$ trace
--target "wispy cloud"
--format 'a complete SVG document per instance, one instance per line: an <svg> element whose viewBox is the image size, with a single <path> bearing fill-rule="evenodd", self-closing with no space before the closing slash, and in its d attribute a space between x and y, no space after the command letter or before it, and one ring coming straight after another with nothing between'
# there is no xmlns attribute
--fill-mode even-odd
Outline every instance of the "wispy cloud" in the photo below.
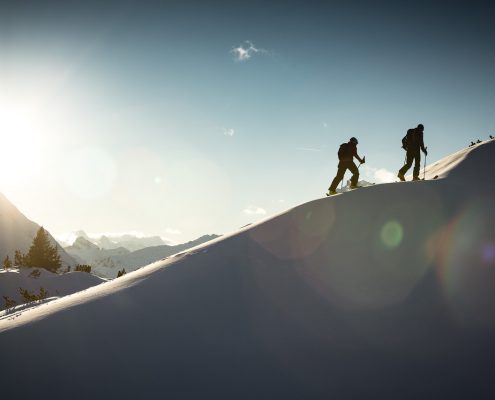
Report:
<svg viewBox="0 0 495 400"><path fill-rule="evenodd" d="M264 49L256 47L252 42L247 40L238 46L231 49L231 53L234 54L234 59L239 62L243 62L251 59L253 55L258 54L268 54L268 51Z"/></svg>
<svg viewBox="0 0 495 400"><path fill-rule="evenodd" d="M244 209L243 212L244 214L249 215L264 215L266 214L266 210L263 209L263 208L251 205Z"/></svg>
<svg viewBox="0 0 495 400"><path fill-rule="evenodd" d="M323 128L328 128L328 123L327 122L323 122L322 124Z"/></svg>
<svg viewBox="0 0 495 400"><path fill-rule="evenodd" d="M223 132L224 135L226 136L230 136L230 137L234 136L235 132L236 131L232 128L222 128Z"/></svg>
<svg viewBox="0 0 495 400"><path fill-rule="evenodd" d="M375 183L382 183L395 182L397 174L388 170L384 168L377 168L364 164L364 173L365 179Z"/></svg>
<svg viewBox="0 0 495 400"><path fill-rule="evenodd" d="M162 235L161 238L167 245L175 245L179 244L180 237L179 239L178 237L182 235L182 232L178 229L170 227L167 227L164 231L165 235Z"/></svg>

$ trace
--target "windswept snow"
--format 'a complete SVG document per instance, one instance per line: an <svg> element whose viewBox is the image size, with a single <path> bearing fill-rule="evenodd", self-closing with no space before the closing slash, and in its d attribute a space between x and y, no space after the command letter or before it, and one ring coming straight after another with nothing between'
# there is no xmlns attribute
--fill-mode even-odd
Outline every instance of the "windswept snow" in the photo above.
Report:
<svg viewBox="0 0 495 400"><path fill-rule="evenodd" d="M33 398L41 393L54 398L104 398L231 399L484 398L493 393L492 379L495 354L495 187L495 141L461 151L428 167L427 178L439 175L437 180L376 185L332 197L310 201L267 220L156 263L115 280L28 310L14 319L0 320L1 355L2 394ZM29 384L23 384L27 366L35 373L29 375ZM473 184L482 174L483 184Z"/></svg>

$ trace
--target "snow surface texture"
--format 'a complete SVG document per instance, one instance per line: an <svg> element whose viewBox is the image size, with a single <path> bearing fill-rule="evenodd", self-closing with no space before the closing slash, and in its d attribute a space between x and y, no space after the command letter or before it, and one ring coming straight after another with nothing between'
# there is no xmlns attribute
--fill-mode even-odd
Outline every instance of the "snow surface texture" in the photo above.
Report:
<svg viewBox="0 0 495 400"><path fill-rule="evenodd" d="M308 202L269 219L95 287L31 309L10 320L0 321L2 395L33 399L41 394L54 398L134 399L139 398L193 399L413 399L493 398L493 379L495 352L495 183L495 141L461 151L433 165L427 172L427 178L441 174L444 179L378 185Z"/></svg>
<svg viewBox="0 0 495 400"><path fill-rule="evenodd" d="M40 274L39 277L29 276L37 269L33 268L20 268L22 269L0 270L0 310L4 308L4 301L3 296L7 296L11 299L15 300L19 305L23 302L18 288L26 289L32 293L39 294L41 286L47 291L49 296L54 296L58 297L63 296L84 290L92 286L102 283L106 280L91 274L82 272L74 272L62 274L56 274L43 269L38 269Z"/></svg>

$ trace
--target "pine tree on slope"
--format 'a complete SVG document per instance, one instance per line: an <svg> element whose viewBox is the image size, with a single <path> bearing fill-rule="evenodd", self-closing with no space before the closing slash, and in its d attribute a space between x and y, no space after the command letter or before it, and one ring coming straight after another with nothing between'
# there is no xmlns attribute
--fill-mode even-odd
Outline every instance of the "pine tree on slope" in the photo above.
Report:
<svg viewBox="0 0 495 400"><path fill-rule="evenodd" d="M40 227L25 258L24 263L26 267L40 267L56 273L61 266L61 261L56 246L51 245L49 237L43 227Z"/></svg>

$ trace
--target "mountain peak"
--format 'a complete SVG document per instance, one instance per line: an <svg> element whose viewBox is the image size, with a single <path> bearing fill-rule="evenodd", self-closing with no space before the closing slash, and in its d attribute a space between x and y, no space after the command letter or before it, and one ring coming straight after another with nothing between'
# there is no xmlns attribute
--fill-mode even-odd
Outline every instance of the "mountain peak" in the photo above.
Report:
<svg viewBox="0 0 495 400"><path fill-rule="evenodd" d="M98 246L85 238L81 236L75 240L75 241L71 247L82 250L83 249L87 249L98 250L99 248Z"/></svg>

